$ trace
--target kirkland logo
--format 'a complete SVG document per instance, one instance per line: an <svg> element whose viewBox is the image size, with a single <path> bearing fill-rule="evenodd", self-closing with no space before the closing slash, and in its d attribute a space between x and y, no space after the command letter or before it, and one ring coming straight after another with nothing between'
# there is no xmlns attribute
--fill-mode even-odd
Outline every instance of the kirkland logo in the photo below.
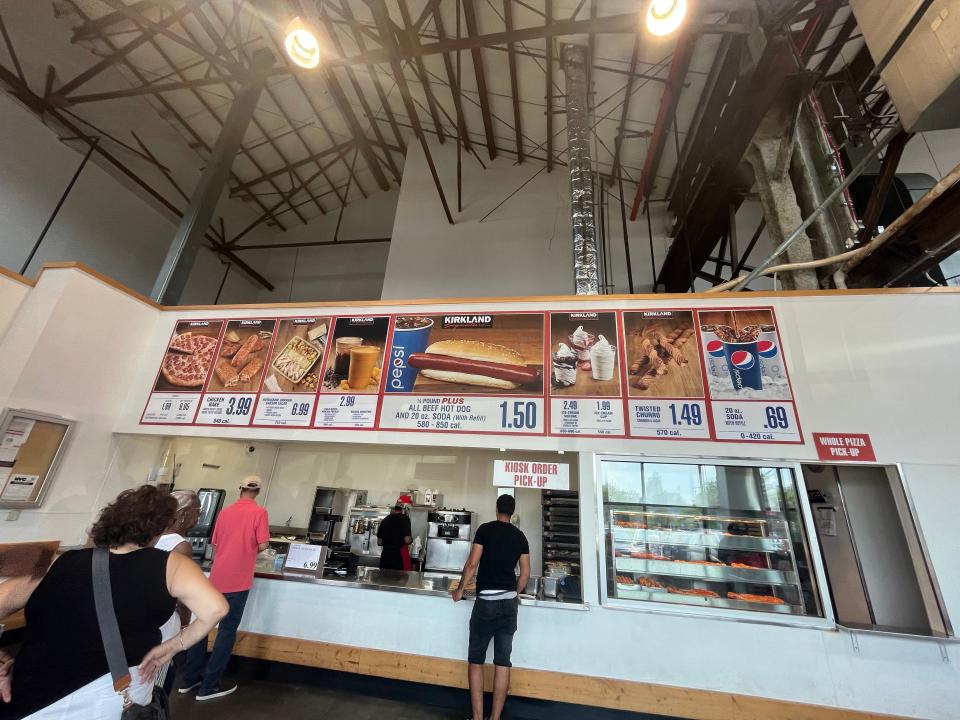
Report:
<svg viewBox="0 0 960 720"><path fill-rule="evenodd" d="M375 317L355 317L349 319L349 325L372 325L375 321Z"/></svg>
<svg viewBox="0 0 960 720"><path fill-rule="evenodd" d="M674 312L670 311L643 311L641 314L642 317L672 317Z"/></svg>
<svg viewBox="0 0 960 720"><path fill-rule="evenodd" d="M490 328L493 324L492 315L456 315L448 316L444 315L442 326L444 328L458 327L465 328Z"/></svg>
<svg viewBox="0 0 960 720"><path fill-rule="evenodd" d="M598 317L598 313L590 313L582 312L580 313L573 313L569 314L569 320L596 320Z"/></svg>

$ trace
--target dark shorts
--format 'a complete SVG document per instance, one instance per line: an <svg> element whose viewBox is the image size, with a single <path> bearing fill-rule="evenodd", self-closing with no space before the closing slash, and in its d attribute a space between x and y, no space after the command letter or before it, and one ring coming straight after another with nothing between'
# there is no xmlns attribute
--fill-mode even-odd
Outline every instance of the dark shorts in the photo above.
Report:
<svg viewBox="0 0 960 720"><path fill-rule="evenodd" d="M470 622L468 662L472 664L484 664L491 638L494 642L494 665L505 667L512 667L511 660L513 638L516 631L519 602L518 597L506 600L475 600Z"/></svg>

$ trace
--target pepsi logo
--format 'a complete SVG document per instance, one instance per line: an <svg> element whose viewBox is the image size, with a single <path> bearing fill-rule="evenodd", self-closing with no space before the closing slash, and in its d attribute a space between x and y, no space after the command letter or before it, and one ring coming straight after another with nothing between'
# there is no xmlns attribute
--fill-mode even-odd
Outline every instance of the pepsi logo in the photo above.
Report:
<svg viewBox="0 0 960 720"><path fill-rule="evenodd" d="M720 358L724 356L724 350L723 343L719 340L711 340L706 343L706 352L713 357Z"/></svg>
<svg viewBox="0 0 960 720"><path fill-rule="evenodd" d="M738 369L743 370L748 370L754 367L755 359L752 353L743 350L738 350L731 354L730 360L731 364Z"/></svg>
<svg viewBox="0 0 960 720"><path fill-rule="evenodd" d="M766 340L759 340L757 346L757 351L760 357L766 359L770 359L776 357L778 353L778 348L776 343Z"/></svg>

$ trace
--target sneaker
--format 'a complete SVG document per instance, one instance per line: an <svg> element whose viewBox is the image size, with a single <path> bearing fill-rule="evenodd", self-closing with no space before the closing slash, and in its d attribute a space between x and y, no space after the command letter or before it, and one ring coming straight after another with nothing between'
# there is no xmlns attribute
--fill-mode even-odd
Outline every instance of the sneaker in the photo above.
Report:
<svg viewBox="0 0 960 720"><path fill-rule="evenodd" d="M187 694L199 687L201 684L201 680L196 682L188 685L184 685L178 688L178 694Z"/></svg>
<svg viewBox="0 0 960 720"><path fill-rule="evenodd" d="M211 700L229 695L236 691L238 686L234 684L228 687L219 689L212 692L206 693L198 693L196 696L196 700L200 702Z"/></svg>

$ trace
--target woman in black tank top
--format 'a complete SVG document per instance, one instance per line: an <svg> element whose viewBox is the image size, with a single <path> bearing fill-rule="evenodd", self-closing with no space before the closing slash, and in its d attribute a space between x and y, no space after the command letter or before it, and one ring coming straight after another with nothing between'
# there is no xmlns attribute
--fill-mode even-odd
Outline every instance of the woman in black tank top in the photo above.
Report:
<svg viewBox="0 0 960 720"><path fill-rule="evenodd" d="M145 669L151 676L155 666L206 635L226 611L226 603L204 577L197 566L186 558L148 547L171 524L176 508L176 500L155 488L147 486L122 493L115 503L105 508L92 533L95 544L111 548L109 568L114 605L128 665L133 667L148 659ZM25 639L13 666L11 702L0 702L0 720L19 720L70 695L109 672L96 615L92 578L92 548L65 552L52 566L25 603ZM198 620L173 639L160 645L160 626L172 615L179 597L198 615ZM0 611L9 610L0 599Z"/></svg>

